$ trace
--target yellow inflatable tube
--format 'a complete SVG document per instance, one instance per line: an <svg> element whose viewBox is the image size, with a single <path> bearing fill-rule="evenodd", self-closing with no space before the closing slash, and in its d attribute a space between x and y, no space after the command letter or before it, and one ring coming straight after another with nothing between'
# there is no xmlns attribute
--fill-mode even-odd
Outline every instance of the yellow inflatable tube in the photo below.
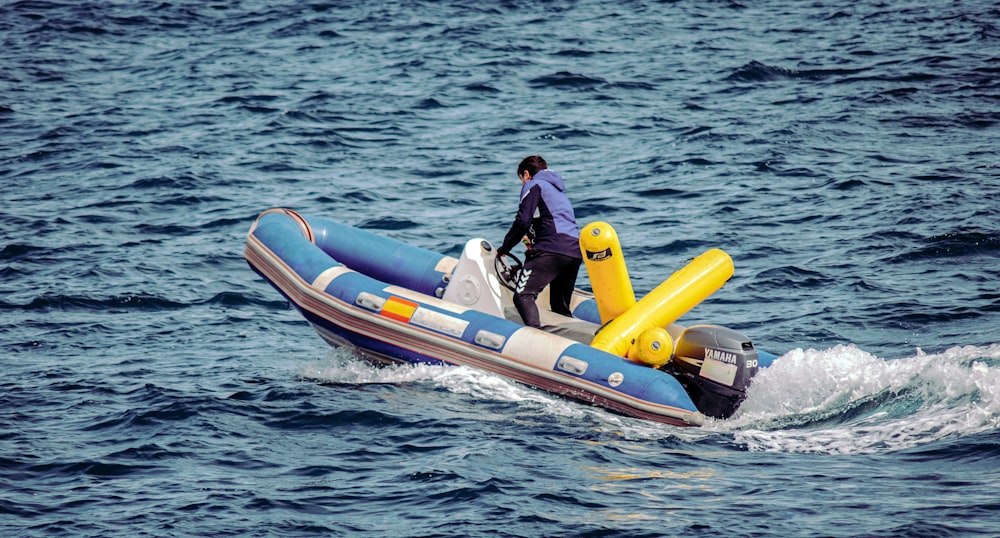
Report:
<svg viewBox="0 0 1000 538"><path fill-rule="evenodd" d="M609 323L597 334L591 346L623 357L628 354L633 342L644 330L655 327L666 327L724 285L734 275L734 265L729 255L720 249L712 249L695 258L686 266L675 273L632 307Z"/></svg>
<svg viewBox="0 0 1000 538"><path fill-rule="evenodd" d="M580 247L602 324L606 323L630 309L636 302L633 290L616 232L610 224L599 221L588 224L580 232Z"/></svg>
<svg viewBox="0 0 1000 538"><path fill-rule="evenodd" d="M658 368L669 362L673 352L673 342L667 330L661 327L653 327L642 330L630 346L626 355L629 360Z"/></svg>

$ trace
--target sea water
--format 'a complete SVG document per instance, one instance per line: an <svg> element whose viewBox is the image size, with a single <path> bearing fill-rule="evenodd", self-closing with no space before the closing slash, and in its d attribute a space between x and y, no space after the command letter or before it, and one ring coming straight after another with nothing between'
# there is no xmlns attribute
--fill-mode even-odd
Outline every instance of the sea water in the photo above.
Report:
<svg viewBox="0 0 1000 538"><path fill-rule="evenodd" d="M1000 12L994 2L595 1L497 2L33 1L0 2L0 346L0 534L7 536L1000 536L1000 166ZM242 259L243 240L257 213L276 206L328 217L452 256L472 237L500 241L517 207L516 162L539 153L563 176L579 222L610 221L621 239L633 286L640 297L709 247L731 254L737 272L726 286L679 321L734 327L780 358L757 378L736 416L689 430L623 417L468 368L422 366L375 367L350 350L330 348Z"/></svg>

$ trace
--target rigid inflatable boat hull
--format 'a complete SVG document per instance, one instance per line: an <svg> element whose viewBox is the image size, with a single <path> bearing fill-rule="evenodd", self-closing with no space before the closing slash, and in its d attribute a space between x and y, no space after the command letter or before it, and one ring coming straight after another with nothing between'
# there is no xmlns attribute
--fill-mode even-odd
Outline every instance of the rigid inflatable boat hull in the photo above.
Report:
<svg viewBox="0 0 1000 538"><path fill-rule="evenodd" d="M676 425L701 425L705 420L679 380L667 372L645 366L579 342L441 299L459 261L321 218L300 216L292 210L276 209L261 214L248 235L244 254L250 266L289 300L325 341L336 346L348 345L377 360L417 363L463 365L493 372L522 383L631 416ZM594 306L577 305L577 310L596 312Z"/></svg>

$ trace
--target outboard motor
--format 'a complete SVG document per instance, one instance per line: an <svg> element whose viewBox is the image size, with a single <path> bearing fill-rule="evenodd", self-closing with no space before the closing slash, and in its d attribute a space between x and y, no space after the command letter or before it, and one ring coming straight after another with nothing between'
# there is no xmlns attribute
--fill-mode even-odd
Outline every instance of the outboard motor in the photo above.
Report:
<svg viewBox="0 0 1000 538"><path fill-rule="evenodd" d="M750 340L738 332L724 327L709 325L694 325L686 329L676 341L673 360L665 367L680 381L699 410L708 417L725 418L732 416L744 400L752 378L758 371L758 355Z"/></svg>

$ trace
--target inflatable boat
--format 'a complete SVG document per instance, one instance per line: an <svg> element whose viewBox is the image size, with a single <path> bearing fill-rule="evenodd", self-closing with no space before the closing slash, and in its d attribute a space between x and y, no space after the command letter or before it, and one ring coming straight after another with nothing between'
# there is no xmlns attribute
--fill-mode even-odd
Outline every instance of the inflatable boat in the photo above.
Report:
<svg viewBox="0 0 1000 538"><path fill-rule="evenodd" d="M572 301L572 318L550 312L545 291L538 300L543 329L524 326L512 302L512 289L520 264L516 256L496 257L493 245L481 238L467 240L459 258L443 255L326 218L302 215L280 207L260 214L247 235L244 255L251 268L285 296L322 338L332 345L349 347L375 361L462 365L488 371L543 390L634 417L676 425L701 426L707 417L729 418L745 398L751 378L775 356L757 350L748 338L734 330L714 325L680 326L674 321L724 284L733 274L730 257L718 249L700 255L641 300L635 300L614 230L605 223L593 223L581 230L581 246L593 292L577 290Z"/></svg>

